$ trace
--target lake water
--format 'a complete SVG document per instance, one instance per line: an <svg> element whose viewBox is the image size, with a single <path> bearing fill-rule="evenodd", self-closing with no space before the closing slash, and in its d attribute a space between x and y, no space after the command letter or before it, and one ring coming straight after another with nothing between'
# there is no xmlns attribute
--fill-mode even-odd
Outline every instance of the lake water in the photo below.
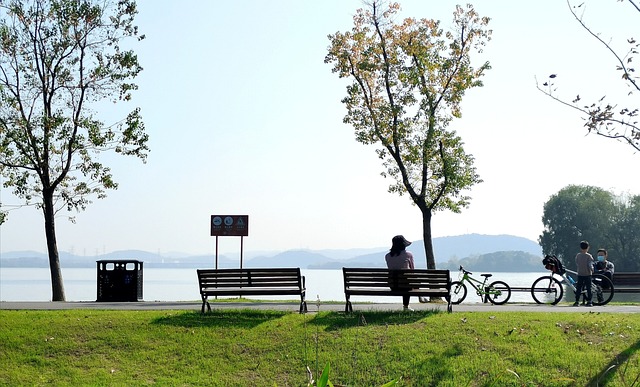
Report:
<svg viewBox="0 0 640 387"><path fill-rule="evenodd" d="M196 270L192 268L144 268L143 273L143 301L200 301ZM0 268L0 301L49 301L51 296L50 273L48 268ZM311 302L318 298L322 301L344 301L342 270L301 270L306 279L307 300ZM62 271L67 301L95 301L97 297L97 268L63 268ZM530 287L535 279L543 275L548 275L547 271L528 273L494 273L490 281L501 280L513 287ZM393 297L375 297L353 296L352 301L363 301L389 303L395 302ZM529 292L513 292L509 302L534 302ZM469 291L465 303L482 302L469 286ZM252 297L263 299L296 299L295 295L294 296ZM451 274L456 280L459 274L455 272ZM401 302L400 296L396 302Z"/></svg>

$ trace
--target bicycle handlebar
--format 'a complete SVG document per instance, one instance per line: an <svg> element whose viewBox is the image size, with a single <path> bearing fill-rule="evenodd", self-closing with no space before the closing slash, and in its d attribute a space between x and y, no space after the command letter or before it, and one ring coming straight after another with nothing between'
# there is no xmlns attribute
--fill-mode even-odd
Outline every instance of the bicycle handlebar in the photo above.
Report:
<svg viewBox="0 0 640 387"><path fill-rule="evenodd" d="M459 270L463 272L464 274L468 274L470 275L474 273L468 271L464 269L462 265L460 265Z"/></svg>

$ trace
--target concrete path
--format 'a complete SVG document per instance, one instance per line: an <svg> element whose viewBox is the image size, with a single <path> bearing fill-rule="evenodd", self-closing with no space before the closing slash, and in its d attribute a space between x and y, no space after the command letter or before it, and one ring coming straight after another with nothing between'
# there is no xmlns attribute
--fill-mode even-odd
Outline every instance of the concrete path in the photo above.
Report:
<svg viewBox="0 0 640 387"><path fill-rule="evenodd" d="M57 310L80 309L109 310L186 310L200 311L201 302L173 302L169 301L155 302L141 301L143 302L0 302L0 310ZM508 311L513 312L558 312L581 313L640 313L640 304L634 305L611 305L588 307L574 307L569 303L564 303L553 306L549 305L540 305L531 303L497 305L487 304L465 303L453 306L453 313L468 312L487 312L496 313ZM279 310L297 312L299 303L291 302L224 302L222 303L211 303L212 309L248 309ZM354 312L374 310L383 311L401 311L403 307L399 304L389 303L353 303ZM446 305L442 303L429 303L423 304L415 303L410 306L415 310L431 310L435 309L446 311ZM344 303L320 304L319 311L344 311ZM313 313L318 312L318 306L313 302L308 302L308 312Z"/></svg>

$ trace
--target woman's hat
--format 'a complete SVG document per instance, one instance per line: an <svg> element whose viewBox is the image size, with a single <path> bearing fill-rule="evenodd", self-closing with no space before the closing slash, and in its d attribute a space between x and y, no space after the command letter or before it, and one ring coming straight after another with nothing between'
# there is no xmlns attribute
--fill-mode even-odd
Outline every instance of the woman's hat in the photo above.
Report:
<svg viewBox="0 0 640 387"><path fill-rule="evenodd" d="M393 237L392 242L393 245L399 245L401 244L405 246L406 247L412 244L410 243L413 243L405 239L403 235L398 235Z"/></svg>

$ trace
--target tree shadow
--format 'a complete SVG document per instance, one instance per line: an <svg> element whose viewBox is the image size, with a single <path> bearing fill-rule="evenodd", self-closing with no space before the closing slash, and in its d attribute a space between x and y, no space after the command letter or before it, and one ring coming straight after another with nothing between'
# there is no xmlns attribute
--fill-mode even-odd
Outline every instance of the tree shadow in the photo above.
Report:
<svg viewBox="0 0 640 387"><path fill-rule="evenodd" d="M291 313L283 311L239 309L239 310L214 310L203 315L199 312L191 311L160 317L152 321L153 324L177 326L190 328L195 327L221 327L252 328L266 322L280 318Z"/></svg>
<svg viewBox="0 0 640 387"><path fill-rule="evenodd" d="M640 380L640 375L632 374L626 372L627 362L629 358L640 350L640 339L633 344L614 357L609 363L602 368L600 372L589 381L585 386L604 386L609 384L617 376L624 381L624 385L635 386ZM631 380L627 380L628 377Z"/></svg>
<svg viewBox="0 0 640 387"><path fill-rule="evenodd" d="M421 310L412 312L384 311L367 311L348 313L331 311L317 314L310 320L306 323L313 325L324 326L326 331L332 331L360 326L371 325L399 325L415 323L420 320L443 312L439 310Z"/></svg>

